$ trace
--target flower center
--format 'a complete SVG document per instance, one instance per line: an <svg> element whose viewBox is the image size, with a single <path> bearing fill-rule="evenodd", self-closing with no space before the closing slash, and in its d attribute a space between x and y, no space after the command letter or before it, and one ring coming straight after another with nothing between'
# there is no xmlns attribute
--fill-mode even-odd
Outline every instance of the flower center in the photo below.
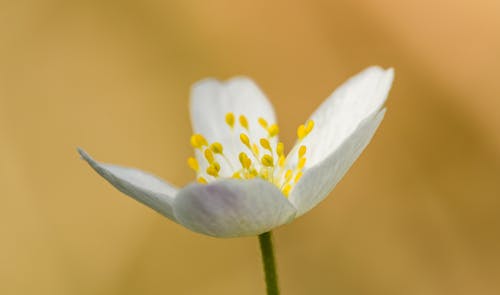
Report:
<svg viewBox="0 0 500 295"><path fill-rule="evenodd" d="M278 124L270 124L263 118L258 118L257 122L249 122L245 115L239 115L237 125L235 115L228 112L225 116L225 122L233 136L233 142L230 143L232 148L231 152L225 154L226 148L219 142L208 142L202 134L195 134L191 136L190 142L198 158L192 157L188 159L188 166L197 173L197 181L205 184L220 178L251 179L258 177L268 181L277 186L286 197L294 186L302 176L302 171L306 163L306 146L301 144L302 140L311 132L315 124L311 119L297 128L298 143L286 157L284 153L284 143L277 141L279 130ZM256 143L252 139L251 127L262 128L266 136L260 138ZM295 156L294 165L290 164Z"/></svg>

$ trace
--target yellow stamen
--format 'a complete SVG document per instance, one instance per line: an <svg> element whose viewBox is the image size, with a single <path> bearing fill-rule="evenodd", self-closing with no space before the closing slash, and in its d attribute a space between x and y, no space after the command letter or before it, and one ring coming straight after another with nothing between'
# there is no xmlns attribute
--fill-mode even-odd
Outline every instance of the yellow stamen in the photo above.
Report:
<svg viewBox="0 0 500 295"><path fill-rule="evenodd" d="M251 170L250 168L250 176L252 177L256 177L258 174L257 170L252 168Z"/></svg>
<svg viewBox="0 0 500 295"><path fill-rule="evenodd" d="M211 165L214 167L217 172L220 172L221 167L219 163L217 162L213 162Z"/></svg>
<svg viewBox="0 0 500 295"><path fill-rule="evenodd" d="M285 182L289 182L292 177L293 173L293 171L291 170L287 170L285 174Z"/></svg>
<svg viewBox="0 0 500 295"><path fill-rule="evenodd" d="M264 118L260 117L258 119L259 124L265 129L267 129L268 125L268 123Z"/></svg>
<svg viewBox="0 0 500 295"><path fill-rule="evenodd" d="M237 179L241 179L241 177L240 172L235 172L232 176L232 178Z"/></svg>
<svg viewBox="0 0 500 295"><path fill-rule="evenodd" d="M190 168L196 172L198 172L199 168L199 165L197 160L193 157L189 157L187 161L188 164Z"/></svg>
<svg viewBox="0 0 500 295"><path fill-rule="evenodd" d="M226 114L225 118L226 124L232 128L234 127L235 119L234 113L230 112Z"/></svg>
<svg viewBox="0 0 500 295"><path fill-rule="evenodd" d="M216 167L214 165L210 165L208 168L207 166L206 173L211 176L216 177L218 176L218 172Z"/></svg>
<svg viewBox="0 0 500 295"><path fill-rule="evenodd" d="M208 144L205 138L200 134L195 134L191 136L190 141L190 142L194 149L195 148L200 148L203 146L209 145Z"/></svg>
<svg viewBox="0 0 500 295"><path fill-rule="evenodd" d="M278 135L279 131L279 128L277 124L272 124L272 125L268 127L268 132L270 137L274 137L274 136Z"/></svg>
<svg viewBox="0 0 500 295"><path fill-rule="evenodd" d="M301 140L307 136L312 130L314 127L314 122L313 120L309 120L306 124L306 125L303 124L298 127L297 132L297 136L299 140Z"/></svg>
<svg viewBox="0 0 500 295"><path fill-rule="evenodd" d="M304 156L307 150L306 147L307 146L301 145L299 149L298 155L299 159L303 157L304 157Z"/></svg>
<svg viewBox="0 0 500 295"><path fill-rule="evenodd" d="M218 154L222 154L223 152L223 148L222 144L218 142L215 142L210 145L210 149L211 149L213 153Z"/></svg>
<svg viewBox="0 0 500 295"><path fill-rule="evenodd" d="M274 165L274 161L273 157L267 154L265 155L261 158L261 162L264 166L269 167L273 167Z"/></svg>
<svg viewBox="0 0 500 295"><path fill-rule="evenodd" d="M239 160L243 168L248 169L251 165L251 161L247 155L243 152L242 151L239 155Z"/></svg>
<svg viewBox="0 0 500 295"><path fill-rule="evenodd" d="M258 156L259 154L259 146L258 148L257 144L253 144L252 147L252 151L255 156Z"/></svg>
<svg viewBox="0 0 500 295"><path fill-rule="evenodd" d="M303 174L302 172L298 172L294 179L294 182L297 183L299 181Z"/></svg>
<svg viewBox="0 0 500 295"><path fill-rule="evenodd" d="M301 140L307 135L306 128L303 124L299 126L297 130L297 136L299 140Z"/></svg>
<svg viewBox="0 0 500 295"><path fill-rule="evenodd" d="M268 168L262 168L260 172L260 175L262 178L267 180L269 177L270 173Z"/></svg>
<svg viewBox="0 0 500 295"><path fill-rule="evenodd" d="M310 120L307 122L306 129L307 134L309 134L312 130L314 128L314 124L315 124L313 120Z"/></svg>
<svg viewBox="0 0 500 295"><path fill-rule="evenodd" d="M206 184L208 183L206 179L202 177L199 177L197 180L199 183Z"/></svg>
<svg viewBox="0 0 500 295"><path fill-rule="evenodd" d="M267 150L272 151L270 144L268 140L264 138L261 138L260 141L261 146Z"/></svg>
<svg viewBox="0 0 500 295"><path fill-rule="evenodd" d="M297 166L298 169L302 169L305 165L306 161L306 159L307 158L303 157L302 158L301 157Z"/></svg>
<svg viewBox="0 0 500 295"><path fill-rule="evenodd" d="M213 152L209 149L205 149L204 154L205 157L208 162L208 163L212 164L214 161L214 157Z"/></svg>
<svg viewBox="0 0 500 295"><path fill-rule="evenodd" d="M248 136L246 134L242 133L241 132L240 137L241 142L249 148L251 149L250 145L250 141Z"/></svg>
<svg viewBox="0 0 500 295"><path fill-rule="evenodd" d="M248 122L247 118L243 115L240 115L239 118L239 122L241 126L248 130Z"/></svg>
<svg viewBox="0 0 500 295"><path fill-rule="evenodd" d="M280 157L284 155L284 144L281 142L280 141L277 145L276 151L278 155L279 157L280 155Z"/></svg>
<svg viewBox="0 0 500 295"><path fill-rule="evenodd" d="M279 156L278 165L283 168L285 163L286 159L284 155L281 155Z"/></svg>
<svg viewBox="0 0 500 295"><path fill-rule="evenodd" d="M282 191L284 195L288 197L289 194L291 190L292 186L290 184L286 184L283 188Z"/></svg>

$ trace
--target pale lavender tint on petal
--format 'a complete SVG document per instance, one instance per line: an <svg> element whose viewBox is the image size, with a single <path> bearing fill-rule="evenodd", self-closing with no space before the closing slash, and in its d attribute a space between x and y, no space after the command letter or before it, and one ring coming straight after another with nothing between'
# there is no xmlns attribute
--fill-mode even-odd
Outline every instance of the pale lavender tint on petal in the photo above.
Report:
<svg viewBox="0 0 500 295"><path fill-rule="evenodd" d="M180 223L194 231L216 237L233 237L257 235L293 220L296 211L292 204L284 197L277 187L266 181L260 179L244 180L224 179L206 185L200 184L191 184L180 190L174 204L174 214Z"/></svg>

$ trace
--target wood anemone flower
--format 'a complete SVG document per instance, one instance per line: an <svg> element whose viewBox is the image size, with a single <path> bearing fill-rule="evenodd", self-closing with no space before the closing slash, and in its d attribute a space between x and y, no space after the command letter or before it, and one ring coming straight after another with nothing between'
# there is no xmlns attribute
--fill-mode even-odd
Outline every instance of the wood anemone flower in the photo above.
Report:
<svg viewBox="0 0 500 295"><path fill-rule="evenodd" d="M178 188L151 174L135 169L96 162L82 149L78 150L83 159L99 174L120 191L155 210L170 219L196 232L216 237L234 237L259 235L287 223L311 210L330 193L370 141L385 114L384 104L393 80L393 69L385 70L379 67L370 67L348 80L328 97L302 126L297 127L297 143L286 155L283 143L278 140L279 129L272 106L263 93L251 79L238 77L223 82L213 79L200 80L192 88L190 109L194 133L190 140L196 155L188 159L188 165L197 173L196 181L182 188Z"/></svg>

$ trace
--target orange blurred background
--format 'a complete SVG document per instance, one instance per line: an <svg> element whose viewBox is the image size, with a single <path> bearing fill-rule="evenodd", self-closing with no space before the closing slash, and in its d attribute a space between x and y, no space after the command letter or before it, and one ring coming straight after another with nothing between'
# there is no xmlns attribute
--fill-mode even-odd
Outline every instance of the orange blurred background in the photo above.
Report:
<svg viewBox="0 0 500 295"><path fill-rule="evenodd" d="M257 238L216 239L189 232L115 190L78 158L75 147L82 146L98 160L141 168L182 186L194 178L184 160L192 153L189 144L188 90L192 83L209 75L223 79L241 74L253 77L270 98L277 111L285 144L292 145L296 128L337 85L370 64L396 68L395 82L389 98L387 116L371 144L327 200L302 218L274 232L283 294L500 294L500 131L500 82L500 2L492 0L475 1L418 0L290 1L129 1L101 1L21 0L0 2L0 188L0 294L264 294Z"/></svg>

